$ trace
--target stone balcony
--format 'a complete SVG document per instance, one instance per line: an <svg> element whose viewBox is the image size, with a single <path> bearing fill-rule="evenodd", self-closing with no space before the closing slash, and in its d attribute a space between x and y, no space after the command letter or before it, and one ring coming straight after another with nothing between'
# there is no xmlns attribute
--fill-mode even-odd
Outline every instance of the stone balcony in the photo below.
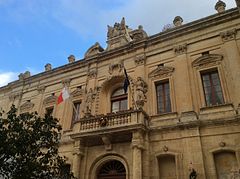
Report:
<svg viewBox="0 0 240 179"><path fill-rule="evenodd" d="M108 139L111 140L111 143L115 141L116 142L122 141L123 142L131 140L132 136L132 132L138 130L147 130L149 125L148 116L143 110L129 110L116 113L111 113L104 115L91 116L83 118L75 122L71 131L67 132L71 137L73 139L83 139L91 143L92 145L96 145L102 143L100 139L107 136Z"/></svg>

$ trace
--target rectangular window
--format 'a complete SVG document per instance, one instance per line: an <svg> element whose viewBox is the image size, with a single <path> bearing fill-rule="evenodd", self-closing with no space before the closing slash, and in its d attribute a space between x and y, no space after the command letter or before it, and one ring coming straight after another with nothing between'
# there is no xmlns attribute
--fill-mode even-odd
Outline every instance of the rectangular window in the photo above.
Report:
<svg viewBox="0 0 240 179"><path fill-rule="evenodd" d="M213 71L201 73L202 80L204 92L206 104L208 106L222 104L224 103L223 95L220 81L219 77L218 72L216 69L215 71Z"/></svg>
<svg viewBox="0 0 240 179"><path fill-rule="evenodd" d="M74 105L72 118L72 122L76 121L80 119L80 106L81 102L74 102Z"/></svg>
<svg viewBox="0 0 240 179"><path fill-rule="evenodd" d="M156 88L157 104L157 112L160 113L164 113L171 112L171 105L170 94L169 81L163 81L165 82L156 83Z"/></svg>

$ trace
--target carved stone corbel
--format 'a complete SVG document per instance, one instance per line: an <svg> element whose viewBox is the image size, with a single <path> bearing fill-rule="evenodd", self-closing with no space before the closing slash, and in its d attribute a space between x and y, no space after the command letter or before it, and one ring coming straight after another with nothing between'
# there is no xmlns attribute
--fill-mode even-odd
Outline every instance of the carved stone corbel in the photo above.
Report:
<svg viewBox="0 0 240 179"><path fill-rule="evenodd" d="M91 70L90 70L87 75L88 75L88 79L92 79L97 77L97 70L95 69Z"/></svg>
<svg viewBox="0 0 240 179"><path fill-rule="evenodd" d="M67 78L63 80L62 81L63 86L65 86L69 87L70 85L71 79L69 78Z"/></svg>
<svg viewBox="0 0 240 179"><path fill-rule="evenodd" d="M101 138L104 144L105 148L107 151L112 150L111 137L108 135L102 135Z"/></svg>
<svg viewBox="0 0 240 179"><path fill-rule="evenodd" d="M187 52L187 44L183 44L181 45L175 46L173 49L175 53L175 55L179 55L183 54Z"/></svg>
<svg viewBox="0 0 240 179"><path fill-rule="evenodd" d="M144 65L145 64L146 56L143 54L139 55L137 55L134 60L136 65Z"/></svg>
<svg viewBox="0 0 240 179"><path fill-rule="evenodd" d="M46 87L44 86L39 86L38 85L37 90L39 94L43 94L45 90Z"/></svg>
<svg viewBox="0 0 240 179"><path fill-rule="evenodd" d="M113 75L113 73L117 73L118 74L122 71L123 67L123 61L118 61L120 62L112 63L109 65L109 74Z"/></svg>
<svg viewBox="0 0 240 179"><path fill-rule="evenodd" d="M226 41L234 40L236 37L236 33L237 33L236 29L231 29L233 30L224 31L226 32L221 32L220 35L222 39L223 42L228 42Z"/></svg>

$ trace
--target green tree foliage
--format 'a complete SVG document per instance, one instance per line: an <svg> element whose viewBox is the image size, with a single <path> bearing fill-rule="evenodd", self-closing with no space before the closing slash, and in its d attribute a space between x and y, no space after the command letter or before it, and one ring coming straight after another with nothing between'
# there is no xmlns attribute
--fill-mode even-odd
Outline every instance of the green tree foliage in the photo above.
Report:
<svg viewBox="0 0 240 179"><path fill-rule="evenodd" d="M17 115L17 110L14 105L13 105L8 113L0 112L0 178L15 179L35 179L39 178L46 179L54 178L68 179L73 177L69 170L65 170L67 165L65 159L58 155L58 148L60 137L61 126L59 125L58 120L47 114L46 114L44 118L39 117L36 113L26 113Z"/></svg>

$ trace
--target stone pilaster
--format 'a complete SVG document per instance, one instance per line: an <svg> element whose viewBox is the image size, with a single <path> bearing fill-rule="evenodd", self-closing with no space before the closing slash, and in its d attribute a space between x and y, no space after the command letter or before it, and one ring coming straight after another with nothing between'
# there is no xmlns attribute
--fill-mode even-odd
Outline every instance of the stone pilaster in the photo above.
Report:
<svg viewBox="0 0 240 179"><path fill-rule="evenodd" d="M237 33L236 29L232 29L224 32L221 32L220 35L222 38L223 43L222 48L224 51L223 60L225 64L227 69L225 70L227 74L228 77L227 82L228 84L228 80L232 81L236 81L236 83L229 83L229 92L231 95L231 99L229 100L233 101L234 106L237 106L240 101L240 96L238 95L237 95L240 88L240 83L237 83L238 80L239 82L240 74L240 70L239 72L240 66L240 57L239 50L237 45L236 38Z"/></svg>
<svg viewBox="0 0 240 179"><path fill-rule="evenodd" d="M176 56L175 59L175 66L179 67L175 69L174 74L174 79L175 77L174 83L174 87L176 92L175 96L176 102L176 106L175 110L178 110L179 112L188 111L192 111L193 109L192 99L190 86L189 73L188 61L187 52L187 44L180 44L182 45L175 46L173 49Z"/></svg>
<svg viewBox="0 0 240 179"><path fill-rule="evenodd" d="M80 178L81 161L83 154L82 150L83 146L81 145L81 141L79 140L77 141L75 141L74 146L73 154L73 158L72 171L75 177L78 179Z"/></svg>
<svg viewBox="0 0 240 179"><path fill-rule="evenodd" d="M143 146L143 135L141 131L136 131L133 133L132 144L133 160L133 166L132 170L133 174L133 179L142 179L143 174L142 173L142 151L144 147Z"/></svg>

